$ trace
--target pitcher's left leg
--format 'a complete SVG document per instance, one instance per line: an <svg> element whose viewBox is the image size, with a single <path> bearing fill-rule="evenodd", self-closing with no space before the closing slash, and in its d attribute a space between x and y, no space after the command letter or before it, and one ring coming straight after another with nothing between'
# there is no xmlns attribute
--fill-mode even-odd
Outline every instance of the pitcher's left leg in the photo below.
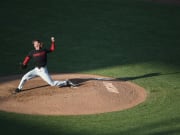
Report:
<svg viewBox="0 0 180 135"><path fill-rule="evenodd" d="M32 70L25 74L22 78L18 86L18 88L20 91L23 87L26 81L27 81L37 76L35 69L32 69Z"/></svg>

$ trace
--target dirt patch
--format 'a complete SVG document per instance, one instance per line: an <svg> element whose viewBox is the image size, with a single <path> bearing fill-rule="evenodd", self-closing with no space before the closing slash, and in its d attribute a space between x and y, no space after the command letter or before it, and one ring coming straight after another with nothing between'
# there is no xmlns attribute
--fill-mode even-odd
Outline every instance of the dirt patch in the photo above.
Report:
<svg viewBox="0 0 180 135"><path fill-rule="evenodd" d="M123 110L137 105L143 102L146 98L146 94L145 90L141 87L134 84L130 82L117 80L112 78L105 77L96 75L78 74L56 74L51 77L55 80L64 80L69 79L75 83L80 83L80 86L74 88L64 87L62 88L52 87L48 85L43 81L39 78L32 79L26 83L24 88L22 92L14 95L13 96L12 92L17 86L20 80L21 76L17 76L1 77L0 80L0 110L10 112L29 114L52 115L73 115L92 114L108 112L117 111Z"/></svg>

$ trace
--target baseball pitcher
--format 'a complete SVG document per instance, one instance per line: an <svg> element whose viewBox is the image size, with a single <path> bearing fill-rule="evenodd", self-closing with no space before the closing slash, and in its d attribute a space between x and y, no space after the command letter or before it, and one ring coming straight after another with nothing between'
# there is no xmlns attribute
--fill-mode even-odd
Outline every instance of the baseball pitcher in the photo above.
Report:
<svg viewBox="0 0 180 135"><path fill-rule="evenodd" d="M76 85L72 83L72 82L68 80L64 81L56 81L52 80L52 79L48 72L47 67L47 54L53 52L55 49L55 41L54 37L51 37L51 47L48 49L44 49L43 46L42 42L39 40L35 40L32 42L34 46L34 50L30 51L28 55L25 58L22 64L20 65L22 69L24 69L26 68L28 63L30 60L30 59L34 59L35 64L35 68L30 71L23 76L19 84L18 88L15 89L14 93L22 92L21 91L22 89L26 81L27 81L33 78L38 76L40 77L51 86L63 87L64 86L72 86L72 87L76 86Z"/></svg>

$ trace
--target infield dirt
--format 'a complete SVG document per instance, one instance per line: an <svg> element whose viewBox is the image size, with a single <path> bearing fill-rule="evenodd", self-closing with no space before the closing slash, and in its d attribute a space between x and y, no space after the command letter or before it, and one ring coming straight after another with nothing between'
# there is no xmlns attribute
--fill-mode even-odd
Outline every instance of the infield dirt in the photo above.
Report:
<svg viewBox="0 0 180 135"><path fill-rule="evenodd" d="M78 87L70 88L72 87L64 87L60 88L56 87L52 87L48 85L39 77L28 81L25 85L23 91L17 94L11 94L17 86L22 76L18 76L0 77L0 110L2 111L20 113L27 114L50 115L74 115L93 114L124 110L132 107L137 105L141 103L146 99L147 95L145 90L141 87L137 85L127 81L95 75L81 74L55 74L51 76L55 80L63 80L70 79L72 82L80 84Z"/></svg>

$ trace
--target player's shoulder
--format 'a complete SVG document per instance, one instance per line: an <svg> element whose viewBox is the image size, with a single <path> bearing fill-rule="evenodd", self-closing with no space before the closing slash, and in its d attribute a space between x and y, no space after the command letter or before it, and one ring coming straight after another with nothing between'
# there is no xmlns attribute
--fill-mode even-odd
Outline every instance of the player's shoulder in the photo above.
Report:
<svg viewBox="0 0 180 135"><path fill-rule="evenodd" d="M47 51L47 48L44 48L41 50L46 51Z"/></svg>
<svg viewBox="0 0 180 135"><path fill-rule="evenodd" d="M29 51L29 54L32 54L36 52L36 50L33 50Z"/></svg>
<svg viewBox="0 0 180 135"><path fill-rule="evenodd" d="M37 53L37 49L36 51L35 49L28 52L30 53L27 55L31 56L36 53Z"/></svg>

